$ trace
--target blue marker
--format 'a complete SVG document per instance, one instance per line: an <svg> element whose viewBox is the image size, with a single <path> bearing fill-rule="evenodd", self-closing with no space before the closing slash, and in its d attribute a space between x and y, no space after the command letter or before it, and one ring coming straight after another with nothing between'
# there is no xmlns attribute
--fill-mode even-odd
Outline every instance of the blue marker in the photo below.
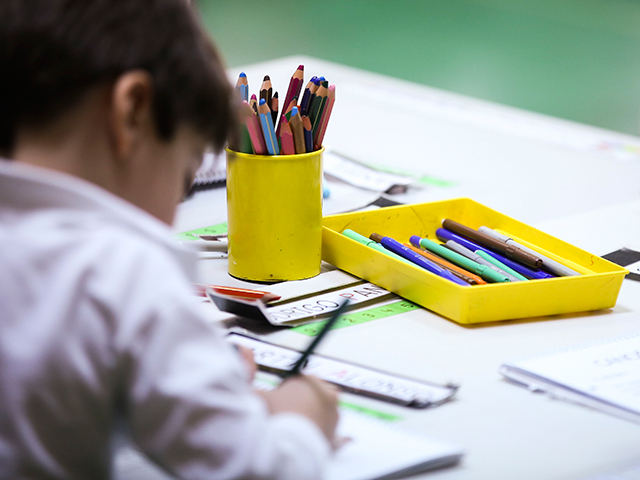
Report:
<svg viewBox="0 0 640 480"><path fill-rule="evenodd" d="M554 278L554 276L541 270L535 270L510 259L493 251L479 245L463 237L443 228L438 228L436 232L437 237L444 242L452 240L465 247L473 252L480 250L485 252L512 269L518 273L530 279L539 279Z"/></svg>
<svg viewBox="0 0 640 480"><path fill-rule="evenodd" d="M428 259L416 253L390 237L384 237L376 233L372 233L369 238L379 243L384 247L396 254L437 275L447 279L459 285L469 287L470 285Z"/></svg>

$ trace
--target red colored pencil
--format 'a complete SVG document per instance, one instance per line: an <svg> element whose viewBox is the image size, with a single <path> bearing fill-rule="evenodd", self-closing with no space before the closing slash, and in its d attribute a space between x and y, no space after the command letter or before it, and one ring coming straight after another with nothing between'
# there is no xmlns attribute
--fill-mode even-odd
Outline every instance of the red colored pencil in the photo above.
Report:
<svg viewBox="0 0 640 480"><path fill-rule="evenodd" d="M304 75L304 65L300 65L294 73L290 80L290 83L283 104L286 108L295 97L299 97L302 87ZM280 124L278 124L278 128L276 132L277 136L279 134Z"/></svg>
<svg viewBox="0 0 640 480"><path fill-rule="evenodd" d="M281 147L283 155L292 155L296 153L295 148L293 136L290 126L283 114L280 121L281 128L280 133Z"/></svg>
<svg viewBox="0 0 640 480"><path fill-rule="evenodd" d="M262 155L267 154L267 147L263 135L260 120L249 104L245 101L243 101L240 108L240 115L247 128L255 154Z"/></svg>

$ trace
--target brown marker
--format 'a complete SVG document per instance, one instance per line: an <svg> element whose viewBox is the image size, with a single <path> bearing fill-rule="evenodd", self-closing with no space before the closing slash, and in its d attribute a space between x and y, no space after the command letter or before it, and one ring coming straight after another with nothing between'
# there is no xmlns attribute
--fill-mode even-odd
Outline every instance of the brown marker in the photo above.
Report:
<svg viewBox="0 0 640 480"><path fill-rule="evenodd" d="M445 219L442 224L444 228L457 234L465 237L481 245L491 249L525 265L535 268L540 268L543 264L543 260L537 256L501 241L449 219Z"/></svg>

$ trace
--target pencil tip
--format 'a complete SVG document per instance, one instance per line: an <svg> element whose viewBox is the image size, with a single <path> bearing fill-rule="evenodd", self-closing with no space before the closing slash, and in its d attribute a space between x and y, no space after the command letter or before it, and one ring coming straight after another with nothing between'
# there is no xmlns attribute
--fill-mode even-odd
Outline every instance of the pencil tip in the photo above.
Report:
<svg viewBox="0 0 640 480"><path fill-rule="evenodd" d="M276 92L273 94L273 98L278 98L278 92Z"/></svg>
<svg viewBox="0 0 640 480"><path fill-rule="evenodd" d="M261 98L259 104L261 106L265 104L266 104L266 100L263 98Z"/></svg>
<svg viewBox="0 0 640 480"><path fill-rule="evenodd" d="M304 70L304 65L300 64L298 68L298 70Z"/></svg>
<svg viewBox="0 0 640 480"><path fill-rule="evenodd" d="M297 116L298 112L298 108L297 107L293 107L292 111L291 112L291 116L293 117Z"/></svg>
<svg viewBox="0 0 640 480"><path fill-rule="evenodd" d="M253 99L257 100L257 98L256 94L252 94L251 96L251 100L255 100Z"/></svg>
<svg viewBox="0 0 640 480"><path fill-rule="evenodd" d="M241 72L239 76L240 77L246 77L246 76L245 72Z"/></svg>
<svg viewBox="0 0 640 480"><path fill-rule="evenodd" d="M320 82L324 82L326 80L324 76L319 77L318 79Z"/></svg>
<svg viewBox="0 0 640 480"><path fill-rule="evenodd" d="M265 75L263 79L263 81L270 81L270 79L269 75Z"/></svg>

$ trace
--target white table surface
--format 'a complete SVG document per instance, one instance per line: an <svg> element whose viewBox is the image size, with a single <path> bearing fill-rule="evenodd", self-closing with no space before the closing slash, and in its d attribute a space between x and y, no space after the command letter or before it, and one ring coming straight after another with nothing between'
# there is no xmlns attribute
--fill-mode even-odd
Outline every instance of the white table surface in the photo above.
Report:
<svg viewBox="0 0 640 480"><path fill-rule="evenodd" d="M305 76L323 75L337 85L337 99L325 143L336 150L372 164L381 164L456 182L454 187L425 187L397 197L401 201L427 201L465 195L601 256L626 245L640 250L640 139L485 102L310 58L292 57L233 69L234 78L241 70L247 72L251 93L255 93L264 75L269 74L276 89L284 96L289 78L299 63L305 64ZM501 379L497 371L501 362L569 345L640 330L640 282L624 280L616 308L610 310L464 327L423 309L331 332L319 349L321 353L411 377L440 382L454 381L462 385L454 401L430 410L412 410L363 399L381 410L401 415L403 427L462 445L467 452L460 466L415 477L458 480L467 479L515 480L578 479L640 461L640 425L530 392ZM225 220L224 190L200 193L180 206L175 226L178 231L210 225ZM203 282L233 285L242 283L226 275L226 260L202 260ZM271 341L302 349L310 339L286 330L269 336ZM351 196L338 192L331 208L337 212L336 201L351 207ZM353 198L363 202L375 193L353 191Z"/></svg>

